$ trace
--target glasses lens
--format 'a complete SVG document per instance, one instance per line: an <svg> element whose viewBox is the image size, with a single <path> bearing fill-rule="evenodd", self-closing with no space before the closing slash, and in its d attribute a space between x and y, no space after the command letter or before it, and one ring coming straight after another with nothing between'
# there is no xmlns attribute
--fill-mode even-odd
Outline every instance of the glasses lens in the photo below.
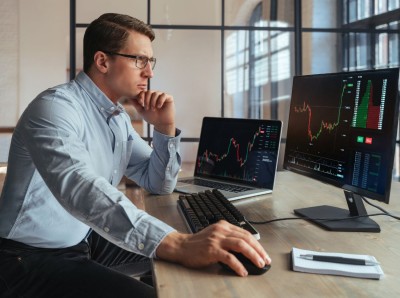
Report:
<svg viewBox="0 0 400 298"><path fill-rule="evenodd" d="M141 69L146 67L148 62L149 63L150 63L152 69L154 68L156 60L155 58L150 58L150 59L146 57L137 57L136 60L136 66Z"/></svg>
<svg viewBox="0 0 400 298"><path fill-rule="evenodd" d="M147 63L147 58L145 57L137 57L136 60L136 66L141 69L145 67Z"/></svg>
<svg viewBox="0 0 400 298"><path fill-rule="evenodd" d="M149 59L150 65L151 63L151 68L154 69L156 62L156 58L153 58Z"/></svg>

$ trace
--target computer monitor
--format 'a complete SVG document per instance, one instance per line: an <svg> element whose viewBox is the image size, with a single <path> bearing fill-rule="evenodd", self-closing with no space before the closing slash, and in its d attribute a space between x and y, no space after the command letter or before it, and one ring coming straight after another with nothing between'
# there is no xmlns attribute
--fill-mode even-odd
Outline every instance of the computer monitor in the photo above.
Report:
<svg viewBox="0 0 400 298"><path fill-rule="evenodd" d="M299 76L294 76L284 160L284 168L316 179L343 188L348 206L348 210L327 205L293 210L296 214L305 217L328 230L339 231L357 231L380 232L380 226L369 217L359 217L367 214L361 196L388 203L390 194L398 119L399 101L398 97L399 83L399 68ZM332 220L336 218L347 218L344 220Z"/></svg>

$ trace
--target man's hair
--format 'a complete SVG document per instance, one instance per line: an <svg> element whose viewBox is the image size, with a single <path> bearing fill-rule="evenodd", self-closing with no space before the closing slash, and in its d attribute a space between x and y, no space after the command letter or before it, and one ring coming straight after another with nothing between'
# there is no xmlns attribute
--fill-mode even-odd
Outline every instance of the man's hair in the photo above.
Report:
<svg viewBox="0 0 400 298"><path fill-rule="evenodd" d="M139 20L130 16L121 14L111 13L107 13L102 15L91 23L87 28L84 35L84 47L83 51L84 59L84 71L87 73L94 61L94 54L99 51L117 52L124 47L126 41L129 35L129 31L135 31L149 37L152 42L156 36L150 26Z"/></svg>

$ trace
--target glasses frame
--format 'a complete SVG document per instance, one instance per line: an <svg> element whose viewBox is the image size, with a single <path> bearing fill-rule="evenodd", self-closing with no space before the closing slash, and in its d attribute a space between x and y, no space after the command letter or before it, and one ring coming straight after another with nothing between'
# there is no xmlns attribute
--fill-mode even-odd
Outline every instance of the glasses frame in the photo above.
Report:
<svg viewBox="0 0 400 298"><path fill-rule="evenodd" d="M124 54L120 53L107 51L102 51L108 55L115 55L124 57L132 59L135 59L135 66L140 69L144 69L150 61L150 64L152 70L153 70L156 64L156 58L152 57L153 58L149 58L145 56L135 55ZM144 66L143 67L139 67L138 64L138 60L140 60L144 62Z"/></svg>

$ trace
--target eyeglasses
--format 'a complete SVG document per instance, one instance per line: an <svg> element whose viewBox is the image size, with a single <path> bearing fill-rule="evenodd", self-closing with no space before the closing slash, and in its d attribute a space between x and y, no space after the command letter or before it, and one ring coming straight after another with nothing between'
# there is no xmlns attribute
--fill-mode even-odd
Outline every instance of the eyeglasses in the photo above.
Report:
<svg viewBox="0 0 400 298"><path fill-rule="evenodd" d="M149 58L145 56L131 55L118 53L114 52L104 51L103 52L109 55L116 55L128 58L135 60L135 65L140 69L142 69L146 67L149 62L150 62L151 68L154 69L156 62L156 58Z"/></svg>

